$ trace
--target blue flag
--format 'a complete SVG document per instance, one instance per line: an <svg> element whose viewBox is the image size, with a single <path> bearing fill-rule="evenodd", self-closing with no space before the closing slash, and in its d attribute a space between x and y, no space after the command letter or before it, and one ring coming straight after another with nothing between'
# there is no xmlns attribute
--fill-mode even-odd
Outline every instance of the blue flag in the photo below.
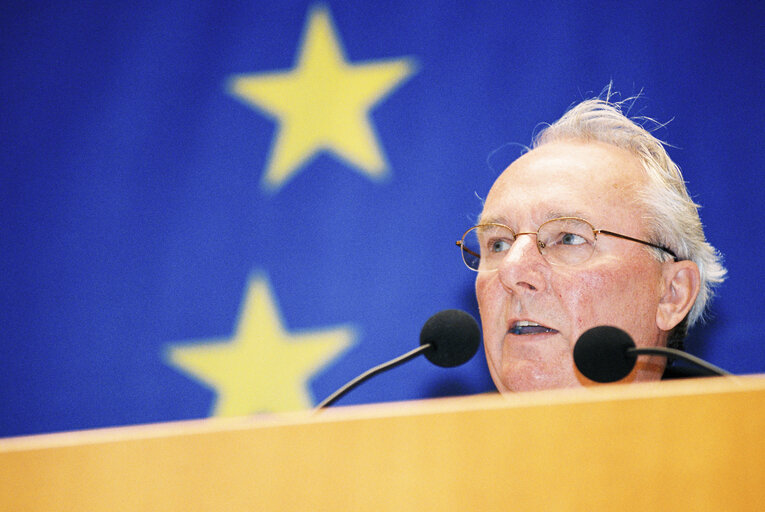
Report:
<svg viewBox="0 0 765 512"><path fill-rule="evenodd" d="M471 272L464 267L455 243L474 222L492 182L529 142L539 123L556 121L572 103L597 95L608 82L625 97L643 92L631 113L671 123L658 132L685 173L711 243L723 252L730 275L712 306L710 322L691 331L688 350L736 373L765 372L765 341L758 325L765 302L755 286L764 278L757 241L764 235L762 126L764 117L761 5L635 3L607 9L593 2L392 2L254 2L223 7L214 2L5 6L2 15L0 240L2 245L1 297L0 436L310 408L360 372L416 347L421 325L440 309L461 308L478 317ZM469 363L456 369L437 368L421 358L376 378L338 402L344 405L490 392L493 388L481 353Z"/></svg>

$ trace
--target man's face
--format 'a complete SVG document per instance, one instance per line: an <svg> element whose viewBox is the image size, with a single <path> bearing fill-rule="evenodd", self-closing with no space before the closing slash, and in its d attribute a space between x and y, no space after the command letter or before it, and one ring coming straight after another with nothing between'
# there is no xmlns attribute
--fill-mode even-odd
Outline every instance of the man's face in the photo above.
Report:
<svg viewBox="0 0 765 512"><path fill-rule="evenodd" d="M535 235L521 235L515 241L496 271L478 273L476 281L476 292L483 326L486 355L492 378L500 391L517 391L586 385L590 382L574 368L572 349L579 336L589 328L600 325L614 325L627 331L639 346L665 345L667 333L657 327L656 313L663 293L662 264L641 244L605 235L598 235L594 253L588 260L575 266L558 266L549 264L537 250ZM480 222L504 223L516 232L536 232L540 225L551 218L568 216L583 217L597 229L605 229L644 240L648 238L642 209L636 202L636 193L645 183L638 160L627 151L601 142L566 141L546 144L519 158L494 183L485 203ZM641 358L628 380L649 380L659 378L663 369L662 359ZM518 322L533 322L552 330L546 333L536 329L518 329Z"/></svg>

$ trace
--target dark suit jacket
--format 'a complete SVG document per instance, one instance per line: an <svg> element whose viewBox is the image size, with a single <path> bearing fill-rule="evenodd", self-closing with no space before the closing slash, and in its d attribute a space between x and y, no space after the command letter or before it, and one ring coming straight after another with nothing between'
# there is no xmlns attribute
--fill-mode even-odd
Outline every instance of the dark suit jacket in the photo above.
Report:
<svg viewBox="0 0 765 512"><path fill-rule="evenodd" d="M666 380L684 378L708 377L716 375L711 372L702 368L693 367L690 364L686 365L675 361L673 364L668 364L661 379Z"/></svg>

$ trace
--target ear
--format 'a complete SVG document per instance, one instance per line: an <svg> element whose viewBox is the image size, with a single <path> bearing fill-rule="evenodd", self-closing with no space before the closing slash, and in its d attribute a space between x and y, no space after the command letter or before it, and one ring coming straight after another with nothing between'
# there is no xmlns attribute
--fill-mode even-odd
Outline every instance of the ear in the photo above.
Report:
<svg viewBox="0 0 765 512"><path fill-rule="evenodd" d="M693 261L684 260L676 262L665 262L662 271L664 286L663 294L659 302L656 317L657 326L664 331L669 331L682 321L691 309L699 292L700 286L700 274L697 266Z"/></svg>

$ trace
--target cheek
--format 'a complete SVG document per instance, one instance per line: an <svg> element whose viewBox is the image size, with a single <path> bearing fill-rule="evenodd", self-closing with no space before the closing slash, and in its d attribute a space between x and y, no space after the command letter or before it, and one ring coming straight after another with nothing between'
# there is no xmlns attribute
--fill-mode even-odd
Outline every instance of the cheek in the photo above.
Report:
<svg viewBox="0 0 765 512"><path fill-rule="evenodd" d="M652 276L650 269L634 268L630 271L625 271L625 265L611 268L600 268L596 270L579 272L573 281L562 282L556 289L556 293L568 312L573 334L572 344L585 330L598 325L613 325L626 330L634 337L644 327L645 322L653 320L655 313L657 302L652 292L653 288L644 284L651 282Z"/></svg>
<svg viewBox="0 0 765 512"><path fill-rule="evenodd" d="M496 291L492 289L490 276L479 274L478 275L475 282L475 288L476 296L479 308L479 312L483 321L485 313L489 313L492 307L496 307L497 299L498 299Z"/></svg>
<svg viewBox="0 0 765 512"><path fill-rule="evenodd" d="M605 298L612 295L611 284L607 275L602 272L586 272L577 274L575 282L566 282L558 288L558 295L568 311L575 328L583 330L590 327L598 320L608 307Z"/></svg>
<svg viewBox="0 0 765 512"><path fill-rule="evenodd" d="M497 345L498 339L504 337L504 327L502 327L502 312L504 308L503 290L498 284L496 279L489 275L479 275L476 280L475 286L476 290L476 295L484 336L484 342L489 350ZM497 336L499 332L502 336Z"/></svg>
<svg viewBox="0 0 765 512"><path fill-rule="evenodd" d="M496 278L491 276L478 274L475 286L482 328L484 349L488 369L492 379L499 390L506 390L501 380L502 354L502 349L506 328L503 323L503 309L505 301L503 291Z"/></svg>

